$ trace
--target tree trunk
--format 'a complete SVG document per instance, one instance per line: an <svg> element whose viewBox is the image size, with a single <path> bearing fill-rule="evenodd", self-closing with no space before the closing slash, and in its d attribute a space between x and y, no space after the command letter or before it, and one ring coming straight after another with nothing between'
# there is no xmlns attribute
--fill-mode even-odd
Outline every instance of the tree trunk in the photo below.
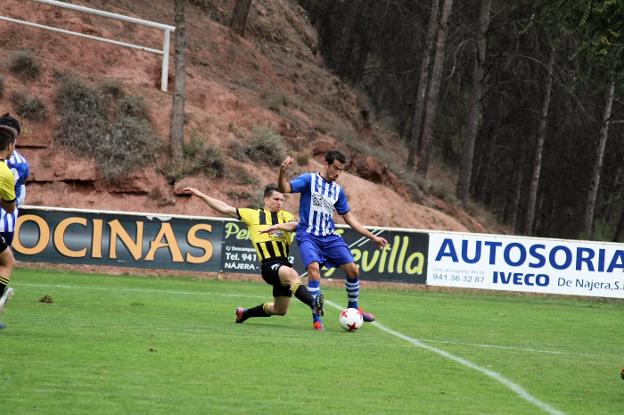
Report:
<svg viewBox="0 0 624 415"><path fill-rule="evenodd" d="M615 170L613 181L611 187L608 192L606 199L604 203L603 211L601 215L607 223L611 222L615 205L614 200L616 198L621 194L621 188L620 184L622 173L623 166L619 165Z"/></svg>
<svg viewBox="0 0 624 415"><path fill-rule="evenodd" d="M244 36L245 31L249 13L250 11L252 0L237 0L230 21L230 28L235 32L241 36Z"/></svg>
<svg viewBox="0 0 624 415"><path fill-rule="evenodd" d="M429 74L431 55L438 26L439 0L432 0L429 20L427 32L425 40L425 48L422 59L415 105L410 128L407 165L408 170L413 169L415 162L414 162L419 140L421 136L421 126L424 107L425 96L429 82Z"/></svg>
<svg viewBox="0 0 624 415"><path fill-rule="evenodd" d="M554 47L551 51L548 67L548 72L541 114L540 124L539 125L532 173L528 197L527 214L525 223L524 234L529 235L533 234L536 201L540 178L541 170L543 148L545 137L550 105L553 80L553 73L555 54Z"/></svg>
<svg viewBox="0 0 624 415"><path fill-rule="evenodd" d="M481 0L481 4L479 18L479 30L477 36L476 54L473 71L473 82L469 105L469 109L466 132L463 148L461 164L457 188L457 195L464 206L467 205L469 194L472 174L475 142L478 132L479 122L482 112L482 102L481 104L484 77L487 40L486 35L489 28L491 0Z"/></svg>
<svg viewBox="0 0 624 415"><path fill-rule="evenodd" d="M589 190L587 195L586 208L584 218L583 230L584 236L591 239L593 227L593 219L597 195L600 182L600 178L607 138L614 96L615 84L615 80L612 79L609 86L603 115L598 148L595 157Z"/></svg>
<svg viewBox="0 0 624 415"><path fill-rule="evenodd" d="M419 161L417 165L417 174L422 177L427 177L429 164L431 156L431 149L433 138L433 133L439 100L439 95L441 84L444 65L446 44L448 32L448 23L452 8L453 0L444 0L442 7L442 13L439 22L440 26L438 30L435 51L431 80L426 101L422 138L418 150Z"/></svg>
<svg viewBox="0 0 624 415"><path fill-rule="evenodd" d="M522 180L524 165L524 144L522 147L522 153L523 155L520 161L516 163L516 168L514 169L513 186L514 187L513 192L511 215L510 225L514 233L516 233L517 227L517 218L520 205L521 194L522 184Z"/></svg>
<svg viewBox="0 0 624 415"><path fill-rule="evenodd" d="M484 134L484 139L483 150L481 154L480 168L478 178L473 185L474 194L477 199L484 203L489 198L489 194L492 190L493 175L499 174L495 170L494 160L497 147L497 132L495 126L491 126L488 129L487 134Z"/></svg>
<svg viewBox="0 0 624 415"><path fill-rule="evenodd" d="M182 161L183 155L184 129L185 85L185 49L186 39L185 16L185 6L186 0L176 0L175 5L175 53L174 57L175 69L175 89L173 97L173 101L170 145L171 159L174 166L178 166Z"/></svg>
<svg viewBox="0 0 624 415"><path fill-rule="evenodd" d="M513 183L514 188L513 192L513 196L511 204L511 213L510 226L514 233L516 232L518 221L518 211L520 208L520 196L522 193L522 163L519 163L519 166L514 170Z"/></svg>

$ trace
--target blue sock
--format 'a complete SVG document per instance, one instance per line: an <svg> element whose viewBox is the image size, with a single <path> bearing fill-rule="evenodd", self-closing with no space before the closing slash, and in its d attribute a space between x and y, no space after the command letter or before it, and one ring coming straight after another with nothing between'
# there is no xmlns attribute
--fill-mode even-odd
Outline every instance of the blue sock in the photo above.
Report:
<svg viewBox="0 0 624 415"><path fill-rule="evenodd" d="M345 281L345 287L347 292L348 298L348 308L358 308L358 300L360 287L359 278L351 279L346 278Z"/></svg>
<svg viewBox="0 0 624 415"><path fill-rule="evenodd" d="M315 280L309 279L308 282L308 290L313 297L316 298L320 292L320 280ZM319 315L315 313L313 313L313 322L319 321L321 320Z"/></svg>

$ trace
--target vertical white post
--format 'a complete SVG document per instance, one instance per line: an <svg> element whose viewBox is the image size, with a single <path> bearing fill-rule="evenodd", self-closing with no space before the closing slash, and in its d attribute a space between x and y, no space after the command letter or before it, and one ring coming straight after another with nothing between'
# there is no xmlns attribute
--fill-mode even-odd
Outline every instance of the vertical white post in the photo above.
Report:
<svg viewBox="0 0 624 415"><path fill-rule="evenodd" d="M167 92L168 86L168 75L169 61L170 39L170 31L165 29L164 31L163 50L163 55L161 81L161 89L163 92Z"/></svg>

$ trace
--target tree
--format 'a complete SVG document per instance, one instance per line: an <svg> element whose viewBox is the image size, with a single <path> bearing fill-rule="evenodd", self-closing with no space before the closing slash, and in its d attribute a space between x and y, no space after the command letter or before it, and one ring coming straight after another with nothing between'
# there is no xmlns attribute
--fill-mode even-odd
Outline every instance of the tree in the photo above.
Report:
<svg viewBox="0 0 624 415"><path fill-rule="evenodd" d="M550 106L553 81L553 72L555 57L555 49L551 48L550 57L547 69L548 73L546 83L539 126L537 136L535 152L533 164L533 170L529 190L527 210L527 215L525 221L524 233L530 236L533 232L533 228L535 215L537 195L540 177L542 162L542 156L546 132L547 122Z"/></svg>
<svg viewBox="0 0 624 415"><path fill-rule="evenodd" d="M246 27L251 6L252 0L237 0L230 21L229 25L232 30L241 36L244 36L244 34Z"/></svg>
<svg viewBox="0 0 624 415"><path fill-rule="evenodd" d="M175 88L173 97L172 116L170 144L171 159L174 166L179 165L182 161L183 155L184 131L185 86L185 53L186 37L185 10L186 0L175 0L175 53L174 57L175 69Z"/></svg>
<svg viewBox="0 0 624 415"><path fill-rule="evenodd" d="M515 234L517 231L517 221L520 204L522 185L522 181L524 161L525 160L521 159L517 162L517 166L514 171L512 181L513 185L513 189L511 205L510 221L509 222L512 230Z"/></svg>
<svg viewBox="0 0 624 415"><path fill-rule="evenodd" d="M583 233L586 237L591 238L593 229L593 220L599 184L600 184L601 173L608 134L615 89L615 81L613 78L608 87L606 96L604 109L599 136L599 140L595 155L589 189L588 189L586 205L583 224Z"/></svg>
<svg viewBox="0 0 624 415"><path fill-rule="evenodd" d="M417 165L417 174L422 177L427 176L431 154L431 149L436 117L438 109L440 88L444 66L449 20L453 4L453 0L444 0L442 7L442 13L440 17L435 50L431 79L427 96L426 103L422 137L420 141L418 150L419 162Z"/></svg>
<svg viewBox="0 0 624 415"><path fill-rule="evenodd" d="M624 44L621 40L624 36L624 3L620 0L611 0L595 4L593 1L587 0L580 21L583 36L579 50L579 54L595 64L598 69L606 73L607 85L597 149L595 154L585 208L582 233L587 237L592 237L593 229L593 223L596 200L601 179L601 173L614 100L616 83L624 78L622 72L624 68Z"/></svg>
<svg viewBox="0 0 624 415"><path fill-rule="evenodd" d="M473 167L474 149L479 127L479 123L482 113L482 98L485 69L487 39L486 36L489 29L491 0L481 0L481 4L479 16L479 28L477 33L475 57L474 63L471 94L469 102L468 116L461 161L456 193L462 204L467 205L468 201Z"/></svg>
<svg viewBox="0 0 624 415"><path fill-rule="evenodd" d="M425 48L421 63L416 100L414 107L410 129L408 148L407 168L411 170L414 166L415 162L414 160L422 130L421 126L424 109L425 96L429 83L430 61L438 26L439 0L431 0L431 6L428 27L425 40Z"/></svg>

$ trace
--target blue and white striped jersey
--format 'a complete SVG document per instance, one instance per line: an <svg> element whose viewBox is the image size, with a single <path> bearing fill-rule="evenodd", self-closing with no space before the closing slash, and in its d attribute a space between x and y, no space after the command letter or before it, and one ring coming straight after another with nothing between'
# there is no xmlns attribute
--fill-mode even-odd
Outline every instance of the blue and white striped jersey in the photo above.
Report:
<svg viewBox="0 0 624 415"><path fill-rule="evenodd" d="M333 214L334 208L341 215L346 214L350 209L346 196L342 187L335 182L328 182L318 173L305 173L290 181L291 189L292 193L301 193L299 213L300 218L296 231L298 233L308 233L317 236L326 236L334 233L335 225L333 219Z"/></svg>
<svg viewBox="0 0 624 415"><path fill-rule="evenodd" d="M29 175L29 163L16 149L7 161L7 165L12 172L15 178L15 185L16 203L18 206L22 205L25 199L25 183Z"/></svg>
<svg viewBox="0 0 624 415"><path fill-rule="evenodd" d="M2 209L0 209L0 232L14 232L18 215L18 211L17 207L22 205L25 201L26 193L25 183L29 174L29 163L19 152L14 151L10 158L6 162L7 166L13 174L15 181L16 208L13 213L8 214Z"/></svg>
<svg viewBox="0 0 624 415"><path fill-rule="evenodd" d="M15 230L15 225L17 220L18 214L18 209L17 207L12 213L8 213L3 209L0 208L0 233L13 233Z"/></svg>

